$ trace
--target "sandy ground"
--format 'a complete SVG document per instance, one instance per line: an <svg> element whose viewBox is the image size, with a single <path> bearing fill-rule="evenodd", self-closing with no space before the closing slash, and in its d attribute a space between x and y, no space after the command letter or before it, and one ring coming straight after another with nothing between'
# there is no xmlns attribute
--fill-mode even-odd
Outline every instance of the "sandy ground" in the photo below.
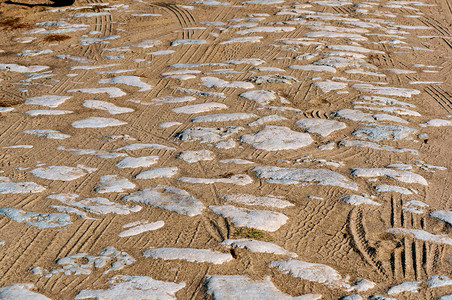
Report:
<svg viewBox="0 0 452 300"><path fill-rule="evenodd" d="M452 122L451 47L452 3L447 0L417 1L240 1L103 1L88 0L63 8L0 3L0 172L0 287L0 299L41 299L230 299L353 299L437 299L452 293L452 212L451 130Z"/></svg>

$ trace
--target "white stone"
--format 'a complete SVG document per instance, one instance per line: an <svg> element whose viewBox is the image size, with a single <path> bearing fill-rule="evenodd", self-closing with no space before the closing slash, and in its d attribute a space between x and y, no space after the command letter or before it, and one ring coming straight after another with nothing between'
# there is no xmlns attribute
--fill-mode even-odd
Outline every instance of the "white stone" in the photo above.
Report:
<svg viewBox="0 0 452 300"><path fill-rule="evenodd" d="M248 227L255 228L261 230L273 232L279 229L283 225L288 221L288 217L281 213L265 210L255 210L242 208L229 205L223 206L211 206L209 207L214 213L222 215L224 217L229 217L234 225L238 227Z"/></svg>
<svg viewBox="0 0 452 300"><path fill-rule="evenodd" d="M289 150L294 149L298 149L306 146L312 143L313 141L309 134L293 131L287 127L279 126L266 126L263 130L251 135L244 135L241 137L241 141L249 144L255 148L270 151Z"/></svg>
<svg viewBox="0 0 452 300"><path fill-rule="evenodd" d="M213 251L209 249L180 248L156 248L154 249L150 249L143 252L143 257L160 258L166 260L185 260L191 262L205 262L215 264L222 264L226 262L230 261L234 258L228 253L224 253Z"/></svg>

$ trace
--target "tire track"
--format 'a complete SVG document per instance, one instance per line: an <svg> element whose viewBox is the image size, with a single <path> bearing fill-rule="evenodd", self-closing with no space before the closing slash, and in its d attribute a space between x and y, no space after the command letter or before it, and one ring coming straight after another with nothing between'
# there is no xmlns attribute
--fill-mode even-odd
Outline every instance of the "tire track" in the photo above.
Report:
<svg viewBox="0 0 452 300"><path fill-rule="evenodd" d="M203 217L204 226L203 226L206 231L209 235L212 238L217 242L219 243L229 237L229 232L228 228L230 227L225 217L218 216L218 219L223 222L225 223L223 224L219 224L219 222L208 217ZM222 230L226 230L226 233L222 232Z"/></svg>
<svg viewBox="0 0 452 300"><path fill-rule="evenodd" d="M13 253L20 254L14 260L10 260L12 263L6 271L2 273L2 278L6 278L8 274L12 271L18 272L17 271L12 269L23 259L21 258L27 257L24 259L28 259L28 257L26 254L29 249L34 245L36 241L39 241L39 237L42 235L46 235L44 231L40 231L32 238L30 242L28 242L23 250L15 252Z"/></svg>
<svg viewBox="0 0 452 300"><path fill-rule="evenodd" d="M101 37L105 37L111 35L113 32L113 19L112 15L104 15L95 17L94 22L95 31L99 31ZM80 52L78 55L97 61L102 61L101 51L103 47L101 44L94 43L87 46L78 48ZM65 78L58 83L51 89L51 93L55 94L55 93L59 94L69 89L68 87L75 78ZM84 70L77 78L80 80L90 72ZM102 3L102 1L94 1L91 3Z"/></svg>
<svg viewBox="0 0 452 300"><path fill-rule="evenodd" d="M21 199L18 199L18 202L12 204L12 206L16 207L20 207L26 210L30 206L34 206L34 202L37 202L43 200L39 197L36 197L36 195L28 195ZM16 177L15 175L14 177Z"/></svg>
<svg viewBox="0 0 452 300"><path fill-rule="evenodd" d="M438 263L438 258L440 255L440 251L441 245L426 242L407 237L403 237L400 242L401 248L391 253L391 270L395 279L402 280L413 279L418 280L422 280L434 273ZM420 218L416 215L412 214L401 209L403 205L402 200L397 200L391 197L391 228L417 228L424 229L425 223L424 217Z"/></svg>
<svg viewBox="0 0 452 300"><path fill-rule="evenodd" d="M351 248L348 241L345 237L347 230L347 224L344 222L343 226L329 239L317 250L324 257L325 261L329 261L334 256L336 261L341 261L346 259L348 252Z"/></svg>
<svg viewBox="0 0 452 300"><path fill-rule="evenodd" d="M182 39L188 39L192 38L195 32L194 30L187 30L183 28L188 27L192 27L198 24L195 18L189 11L178 6L178 5L161 2L157 2L149 5L159 7L161 7L172 13L176 18L178 22L182 28Z"/></svg>
<svg viewBox="0 0 452 300"><path fill-rule="evenodd" d="M60 250L58 254L55 258L56 261L61 258L66 257L71 254L83 253L81 251L82 247L86 245L86 243L94 236L94 231L98 228L104 223L107 218L106 217L96 226L96 220L87 220L83 221L82 225L77 228L76 229L72 237L68 241ZM65 276L61 276L54 281L50 290L54 290L55 286L60 286L60 283L65 280ZM87 228L82 230L82 226L89 221L91 221ZM65 246L69 245L72 239L75 239L75 243L74 243L69 247ZM45 287L52 282L49 281L44 284L44 288ZM95 227L93 230L92 227Z"/></svg>
<svg viewBox="0 0 452 300"><path fill-rule="evenodd" d="M280 48L276 47L273 47L273 49L267 52L266 50L262 55L257 56L260 57L264 60L268 61L269 60L273 60L277 57L275 56L278 55L281 53ZM298 28L297 29L289 32L284 32L284 33L280 35L279 39L283 39L285 38L287 39L296 38L300 35L302 35L302 33L300 33L300 30L297 30ZM303 27L299 27L299 29L304 29Z"/></svg>
<svg viewBox="0 0 452 300"><path fill-rule="evenodd" d="M425 15L424 15L417 19L425 25L433 28L439 33L442 35L444 35L449 36L450 34L447 28L443 25L437 20L429 16Z"/></svg>
<svg viewBox="0 0 452 300"><path fill-rule="evenodd" d="M452 113L452 96L448 93L440 88L433 86L428 86L424 88L424 91L434 99L446 112L451 113Z"/></svg>
<svg viewBox="0 0 452 300"><path fill-rule="evenodd" d="M367 147L359 147L361 148L353 147L343 147L341 146L337 152L335 152L339 154L333 154L336 156L331 156L328 158L335 158L338 160L347 160L349 161L354 160L358 158L362 159L362 157L366 157L379 156L379 150L372 149Z"/></svg>
<svg viewBox="0 0 452 300"><path fill-rule="evenodd" d="M25 116L21 116L19 119L15 120L12 124L8 124L6 128L1 130L3 131L0 134L1 139L5 141L11 141L11 136L14 138L19 138L20 140L20 135L15 135L16 132L20 130L21 132L23 129L25 124L24 124L27 119Z"/></svg>
<svg viewBox="0 0 452 300"><path fill-rule="evenodd" d="M451 19L452 21L452 6L449 0L445 0L446 5L449 13L448 16L449 14L449 19Z"/></svg>
<svg viewBox="0 0 452 300"><path fill-rule="evenodd" d="M344 8L340 6L333 6L332 9L338 14L343 14L347 15L348 13L348 11Z"/></svg>
<svg viewBox="0 0 452 300"><path fill-rule="evenodd" d="M8 91L4 89L0 88L0 107L13 107L17 105L21 104L25 102L25 98L15 93ZM12 97L13 99L13 100L11 99Z"/></svg>
<svg viewBox="0 0 452 300"><path fill-rule="evenodd" d="M81 231L87 232L92 224L94 223L93 220L84 220L81 225L77 227L74 231L72 235L62 246L55 256L56 260L57 259L68 256L78 241L78 233Z"/></svg>
<svg viewBox="0 0 452 300"><path fill-rule="evenodd" d="M92 234L78 247L77 252L87 252L93 251L94 247L95 249L95 244L99 241L102 234L108 230L113 223L115 223L117 217L116 213L111 215L105 215L101 222L92 230ZM83 250L83 248L87 248L86 251ZM93 222L94 225L97 222ZM88 244L91 243L91 245ZM75 249L75 244L74 247Z"/></svg>
<svg viewBox="0 0 452 300"><path fill-rule="evenodd" d="M204 299L205 295L206 295L205 290L205 283L204 285L205 280L205 276L210 273L209 270L210 270L210 266L206 266L204 270L200 270L200 271L197 275L193 280L192 284L186 288L186 294L190 294L191 295L187 295L187 299ZM203 298L198 298L198 297L202 297Z"/></svg>
<svg viewBox="0 0 452 300"><path fill-rule="evenodd" d="M34 229L30 226L25 230L26 231L19 236L21 237L16 243L16 244L11 246L10 249L11 251L6 252L0 260L0 269L7 265L5 260L8 259L10 255L16 254L21 252L19 250L24 239L25 239L29 236L30 232L34 231ZM15 226L14 221L10 219L6 221L6 223L0 228L4 229L8 226ZM12 246L13 248L15 245L15 248L11 250Z"/></svg>
<svg viewBox="0 0 452 300"><path fill-rule="evenodd" d="M332 202L323 201L319 204L312 201L309 201L307 206L296 216L293 217L294 220L300 220L296 225L298 235L299 234L303 234L303 236L296 235L297 237L297 241L292 241L295 242L295 247L292 247L301 253L302 249L300 248L302 243L306 243L309 239L309 235L314 233L316 229L322 222L322 220L327 220L329 215L332 214L337 203ZM305 209L310 205L314 206L308 211ZM285 244L292 242L289 238Z"/></svg>
<svg viewBox="0 0 452 300"><path fill-rule="evenodd" d="M70 281L72 282L67 285L63 285L65 286L57 292L60 294L65 293L66 290L72 291L77 289L77 287L81 286L85 283L92 280L93 279L88 276L84 278L80 280L81 279ZM54 284L51 289L52 290L54 290L55 286ZM102 277L97 277L100 278ZM77 282L78 281L80 282Z"/></svg>
<svg viewBox="0 0 452 300"><path fill-rule="evenodd" d="M317 109L310 109L312 110L304 111L302 115L307 118L311 118L326 119L330 119L330 114L321 110Z"/></svg>
<svg viewBox="0 0 452 300"><path fill-rule="evenodd" d="M450 36L450 34L446 27L443 26L440 22L435 19L428 16L423 16L418 20L421 22L425 25L431 27L441 35L446 37L440 39L450 48L452 48L452 43L446 38Z"/></svg>
<svg viewBox="0 0 452 300"><path fill-rule="evenodd" d="M375 258L375 249L371 247L369 242L366 237L366 229L363 223L363 212L361 208L357 207L351 210L348 219L348 231L351 237L352 246L365 261L375 270L386 278L388 278L387 272L383 267L381 262Z"/></svg>

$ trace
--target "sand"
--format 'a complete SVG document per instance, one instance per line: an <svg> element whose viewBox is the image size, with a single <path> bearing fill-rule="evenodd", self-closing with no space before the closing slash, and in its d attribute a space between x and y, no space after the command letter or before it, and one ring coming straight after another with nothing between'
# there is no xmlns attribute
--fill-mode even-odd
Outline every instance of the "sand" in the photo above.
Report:
<svg viewBox="0 0 452 300"><path fill-rule="evenodd" d="M21 5L0 1L0 299L341 299L450 299L452 292L452 211L452 84L450 79L452 50L452 3L448 0L399 1L385 0L258 0L124 1L78 0L68 7L53 7L45 0L20 0Z"/></svg>

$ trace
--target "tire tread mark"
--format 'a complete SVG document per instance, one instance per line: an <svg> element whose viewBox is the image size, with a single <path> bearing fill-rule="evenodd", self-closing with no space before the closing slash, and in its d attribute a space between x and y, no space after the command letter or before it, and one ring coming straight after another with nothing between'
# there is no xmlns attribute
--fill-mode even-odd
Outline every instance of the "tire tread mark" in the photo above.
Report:
<svg viewBox="0 0 452 300"><path fill-rule="evenodd" d="M452 6L450 2L448 1L450 0L447 0L445 1L449 11L449 13L452 17Z"/></svg>
<svg viewBox="0 0 452 300"><path fill-rule="evenodd" d="M92 231L92 235L89 237L87 239L77 250L77 252L90 252L93 250L94 246L99 239L103 232L105 232L115 220L115 215L113 215L109 218L107 217L103 219L102 220ZM87 251L83 251L82 248L87 245L87 242L92 240L92 244L85 250ZM103 228L98 231L97 233L98 228ZM107 223L105 226L103 224Z"/></svg>
<svg viewBox="0 0 452 300"><path fill-rule="evenodd" d="M187 39L191 38L194 34L194 30L185 30L184 27L189 27L193 26L197 24L197 22L195 18L189 11L178 6L174 4L170 4L161 2L157 2L150 5L164 8L172 13L177 19L179 23L182 27L182 37L183 39Z"/></svg>
<svg viewBox="0 0 452 300"><path fill-rule="evenodd" d="M91 223L87 220L85 220L74 232L73 234L61 248L58 252L56 256L56 259L67 256L73 247L77 242L78 238L78 235L79 231L83 230L86 232L88 231L90 225L87 224ZM72 246L69 246L72 244L72 240L75 240ZM88 227L88 228L84 229L85 225L89 226Z"/></svg>
<svg viewBox="0 0 452 300"><path fill-rule="evenodd" d="M2 275L3 278L5 278L9 272L13 270L13 268L19 261L24 255L30 247L34 246L35 241L38 240L38 237L43 234L43 231L41 231L37 233L28 244L23 251L20 251L19 256L13 261L11 265Z"/></svg>
<svg viewBox="0 0 452 300"><path fill-rule="evenodd" d="M433 86L428 86L424 88L424 91L428 94L445 110L449 113L451 113L452 111L452 102L451 98L452 98L448 93L442 90L441 91Z"/></svg>
<svg viewBox="0 0 452 300"><path fill-rule="evenodd" d="M425 21L436 30L444 35L450 35L450 34L447 28L446 28L437 20L429 16L425 15L418 19L422 22Z"/></svg>
<svg viewBox="0 0 452 300"><path fill-rule="evenodd" d="M363 222L363 213L362 209L358 207L359 208L353 208L349 214L348 221L348 231L352 238L352 246L365 261L383 276L388 277L385 269L383 268L382 263L374 258L375 254L371 249L369 243L366 238L366 233L365 228Z"/></svg>

